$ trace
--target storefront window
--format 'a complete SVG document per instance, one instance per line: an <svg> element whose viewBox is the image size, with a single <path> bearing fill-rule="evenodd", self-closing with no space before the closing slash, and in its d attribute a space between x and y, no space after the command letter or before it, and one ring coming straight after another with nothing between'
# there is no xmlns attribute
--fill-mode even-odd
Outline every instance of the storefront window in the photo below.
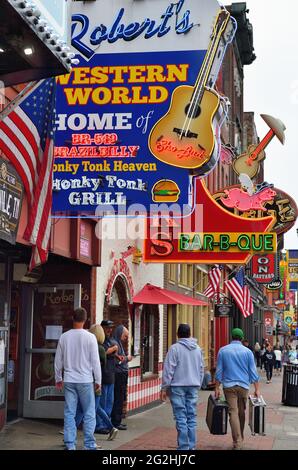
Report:
<svg viewBox="0 0 298 470"><path fill-rule="evenodd" d="M141 366L143 379L150 375L157 373L158 369L158 356L159 334L159 314L158 307L144 304L141 317Z"/></svg>
<svg viewBox="0 0 298 470"><path fill-rule="evenodd" d="M120 303L118 293L115 287L112 290L110 301L110 305L113 306L120 306Z"/></svg>
<svg viewBox="0 0 298 470"><path fill-rule="evenodd" d="M141 341L140 343L141 335L141 318L142 306L136 306L134 311L133 330L132 354L131 355L136 356L140 355Z"/></svg>
<svg viewBox="0 0 298 470"><path fill-rule="evenodd" d="M169 264L168 266L169 280L173 282L176 282L176 264Z"/></svg>

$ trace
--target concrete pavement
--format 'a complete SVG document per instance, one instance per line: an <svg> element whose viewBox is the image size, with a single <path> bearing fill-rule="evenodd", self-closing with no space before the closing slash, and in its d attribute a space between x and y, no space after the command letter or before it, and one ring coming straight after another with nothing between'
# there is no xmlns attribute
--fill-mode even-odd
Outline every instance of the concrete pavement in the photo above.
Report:
<svg viewBox="0 0 298 470"><path fill-rule="evenodd" d="M159 405L147 411L127 417L128 431L118 431L118 435L114 441L107 441L105 435L96 434L97 442L105 450L174 450L176 446L176 432L170 403ZM281 404L282 376L274 376L271 384L266 384L264 374L261 374L261 391L267 403L266 412L266 436L251 436L249 428L246 424L244 450L298 450L298 407L288 407ZM38 420L20 419L15 422L7 425L0 434L0 450L63 450L63 436L58 432L62 429L63 423L49 420ZM229 425L227 435L221 436L215 436L210 434L205 422L207 401L210 392L201 390L198 411L198 450L230 450L232 445L231 435ZM82 431L78 432L78 449L82 449Z"/></svg>

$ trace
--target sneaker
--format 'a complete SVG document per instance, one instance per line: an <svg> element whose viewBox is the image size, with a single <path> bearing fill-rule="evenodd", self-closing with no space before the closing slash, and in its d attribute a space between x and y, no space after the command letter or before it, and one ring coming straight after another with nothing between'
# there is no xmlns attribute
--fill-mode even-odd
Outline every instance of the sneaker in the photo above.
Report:
<svg viewBox="0 0 298 470"><path fill-rule="evenodd" d="M111 432L107 429L95 429L95 433L102 434L108 434Z"/></svg>
<svg viewBox="0 0 298 470"><path fill-rule="evenodd" d="M242 445L240 444L233 443L233 450L242 450Z"/></svg>
<svg viewBox="0 0 298 470"><path fill-rule="evenodd" d="M108 438L106 439L110 441L111 441L115 439L118 433L118 429L113 427L109 434Z"/></svg>
<svg viewBox="0 0 298 470"><path fill-rule="evenodd" d="M242 450L243 446L243 440L239 442L233 442L233 450Z"/></svg>
<svg viewBox="0 0 298 470"><path fill-rule="evenodd" d="M117 426L117 429L120 430L127 430L127 425L123 424L119 424L121 425Z"/></svg>
<svg viewBox="0 0 298 470"><path fill-rule="evenodd" d="M64 430L60 430L59 433L59 434L64 435Z"/></svg>
<svg viewBox="0 0 298 470"><path fill-rule="evenodd" d="M270 382L268 379L266 383L269 384Z"/></svg>

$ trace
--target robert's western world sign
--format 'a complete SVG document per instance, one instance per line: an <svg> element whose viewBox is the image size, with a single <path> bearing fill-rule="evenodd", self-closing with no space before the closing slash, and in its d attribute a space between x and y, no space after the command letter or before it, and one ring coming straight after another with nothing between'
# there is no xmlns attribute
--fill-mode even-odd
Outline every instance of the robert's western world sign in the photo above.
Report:
<svg viewBox="0 0 298 470"><path fill-rule="evenodd" d="M235 30L234 23L226 10L220 8L217 0L180 0L176 3L163 0L144 0L140 2L129 0L101 0L101 2L75 3L72 19L72 45L79 62L69 75L58 77L57 109L53 187L53 212L76 213L95 212L97 206L108 206L118 212L124 207L136 203L141 204L147 212L152 204L175 202L181 207L190 203L192 189L192 175L203 176L215 167L219 154L219 129L225 115L224 106L213 88L226 46L232 39Z"/></svg>

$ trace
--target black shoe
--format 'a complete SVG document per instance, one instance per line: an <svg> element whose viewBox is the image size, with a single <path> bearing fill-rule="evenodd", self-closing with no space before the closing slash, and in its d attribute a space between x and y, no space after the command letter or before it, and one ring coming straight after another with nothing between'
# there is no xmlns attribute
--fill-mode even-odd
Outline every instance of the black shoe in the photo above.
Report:
<svg viewBox="0 0 298 470"><path fill-rule="evenodd" d="M115 427L119 430L127 430L127 425L123 424L119 424L121 425Z"/></svg>
<svg viewBox="0 0 298 470"><path fill-rule="evenodd" d="M95 433L102 434L109 434L110 432L110 430L106 429L95 429Z"/></svg>

